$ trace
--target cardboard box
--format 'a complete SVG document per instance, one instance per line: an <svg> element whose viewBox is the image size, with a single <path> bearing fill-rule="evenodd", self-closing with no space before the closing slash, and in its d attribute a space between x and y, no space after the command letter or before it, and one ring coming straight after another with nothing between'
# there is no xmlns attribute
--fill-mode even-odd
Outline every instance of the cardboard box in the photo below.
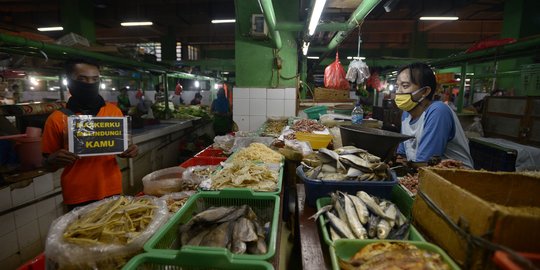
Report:
<svg viewBox="0 0 540 270"><path fill-rule="evenodd" d="M314 99L323 100L348 100L349 98L349 90L332 89L326 88L315 88L314 95Z"/></svg>
<svg viewBox="0 0 540 270"><path fill-rule="evenodd" d="M441 169L423 169L420 173L419 192L412 208L414 224L426 237L445 250L459 265L464 266L467 258L471 259L470 269L488 269L493 268L490 258L493 253L482 247L472 246L470 256L467 255L467 241L456 231L426 203L426 197L430 200L448 217L462 228L466 228L471 235L487 239L494 243L500 244L520 252L540 253L540 176L531 174L527 175L517 173L476 171Z"/></svg>

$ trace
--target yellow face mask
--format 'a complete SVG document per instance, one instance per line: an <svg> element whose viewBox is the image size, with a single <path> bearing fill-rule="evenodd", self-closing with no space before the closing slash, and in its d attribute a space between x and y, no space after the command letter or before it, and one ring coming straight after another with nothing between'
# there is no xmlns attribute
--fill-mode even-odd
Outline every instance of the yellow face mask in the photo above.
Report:
<svg viewBox="0 0 540 270"><path fill-rule="evenodd" d="M419 101L414 101L413 99L413 95L414 95L425 88L426 87L423 87L419 89L412 93L400 93L395 95L395 99L394 100L398 108L404 111L409 111L415 108L424 98L423 96Z"/></svg>

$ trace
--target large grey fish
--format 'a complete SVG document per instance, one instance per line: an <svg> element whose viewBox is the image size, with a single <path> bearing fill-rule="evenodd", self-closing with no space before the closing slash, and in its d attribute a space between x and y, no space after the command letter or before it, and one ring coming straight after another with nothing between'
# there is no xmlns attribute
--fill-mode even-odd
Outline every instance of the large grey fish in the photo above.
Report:
<svg viewBox="0 0 540 270"><path fill-rule="evenodd" d="M379 222L376 227L377 229L377 237L380 239L386 239L389 233L390 233L391 227L389 223L386 219L382 218Z"/></svg>
<svg viewBox="0 0 540 270"><path fill-rule="evenodd" d="M207 234L211 231L217 227L218 226L209 226L202 230L196 235L189 240L185 245L188 245L199 246L202 241Z"/></svg>
<svg viewBox="0 0 540 270"><path fill-rule="evenodd" d="M381 161L380 157L373 155L367 152L363 152L365 153L359 153L358 156L363 159L366 160L371 163L377 163Z"/></svg>
<svg viewBox="0 0 540 270"><path fill-rule="evenodd" d="M257 241L248 242L247 245L247 249L248 253L253 254L266 254L268 251L266 243L264 238L260 237L259 237Z"/></svg>
<svg viewBox="0 0 540 270"><path fill-rule="evenodd" d="M363 173L362 171L358 169L353 167L349 167L348 171L347 172L347 177L354 178L356 178L362 175Z"/></svg>
<svg viewBox="0 0 540 270"><path fill-rule="evenodd" d="M344 202L346 215L351 230L358 239L366 239L367 237L367 233L365 229L362 225L357 214L352 201L347 194L343 193L341 193L344 198Z"/></svg>
<svg viewBox="0 0 540 270"><path fill-rule="evenodd" d="M334 208L333 209L337 212L337 216L342 220L347 220L346 214L344 208L344 203L343 198L338 195L338 193L330 193L331 196Z"/></svg>
<svg viewBox="0 0 540 270"><path fill-rule="evenodd" d="M366 206L362 201L361 199L360 199L356 196L350 194L347 196L349 196L353 203L355 207L355 209L361 223L366 225L369 219L369 212Z"/></svg>
<svg viewBox="0 0 540 270"><path fill-rule="evenodd" d="M386 219L395 219L395 217L387 217L384 212L372 197L363 191L359 191L358 193L357 191L357 196L362 200L370 211L377 215Z"/></svg>
<svg viewBox="0 0 540 270"><path fill-rule="evenodd" d="M324 173L336 173L337 171L336 167L329 164L323 164L321 170Z"/></svg>
<svg viewBox="0 0 540 270"><path fill-rule="evenodd" d="M218 247L227 247L231 240L231 234L232 236L231 230L233 226L231 226L232 222L224 222L212 230L206 235L204 237L200 243L201 246Z"/></svg>
<svg viewBox="0 0 540 270"><path fill-rule="evenodd" d="M325 173L321 172L318 178L322 180L332 181L331 180L337 181L341 181L347 179L347 175L343 173Z"/></svg>
<svg viewBox="0 0 540 270"><path fill-rule="evenodd" d="M233 235L233 239L237 239L243 242L249 242L257 240L258 237L254 223L250 220L244 217L240 217L242 218L237 219L234 224Z"/></svg>
<svg viewBox="0 0 540 270"><path fill-rule="evenodd" d="M322 148L318 150L319 152L319 156L324 155L328 156L332 159L336 161L336 168L338 172L340 172L344 173L347 171L346 169L340 161L340 156L335 152L331 150L324 148Z"/></svg>
<svg viewBox="0 0 540 270"><path fill-rule="evenodd" d="M331 226L335 228L338 233L349 239L354 239L356 238L349 228L348 224L344 221L340 219L336 216L330 212L326 212L325 214L326 214L330 221Z"/></svg>
<svg viewBox="0 0 540 270"><path fill-rule="evenodd" d="M305 173L306 177L310 179L317 179L322 170L322 165L314 168L310 169L306 172Z"/></svg>
<svg viewBox="0 0 540 270"><path fill-rule="evenodd" d="M372 164L366 160L359 157L358 156L349 154L350 155L344 155L340 156L340 160L346 160L348 161L356 167L360 169L366 169L370 171L372 171L371 166L372 168Z"/></svg>
<svg viewBox="0 0 540 270"><path fill-rule="evenodd" d="M358 148L354 146L344 146L339 148L334 150L334 151L340 155L353 154L364 153L368 152L366 150Z"/></svg>
<svg viewBox="0 0 540 270"><path fill-rule="evenodd" d="M228 215L237 210L237 207L231 207L212 207L204 211L199 213L193 217L193 218L189 221L194 223L203 222L208 222L206 223L214 222Z"/></svg>
<svg viewBox="0 0 540 270"><path fill-rule="evenodd" d="M245 253L247 249L247 245L246 243L241 241L237 239L233 239L233 241L231 247L231 251L235 254L243 254Z"/></svg>

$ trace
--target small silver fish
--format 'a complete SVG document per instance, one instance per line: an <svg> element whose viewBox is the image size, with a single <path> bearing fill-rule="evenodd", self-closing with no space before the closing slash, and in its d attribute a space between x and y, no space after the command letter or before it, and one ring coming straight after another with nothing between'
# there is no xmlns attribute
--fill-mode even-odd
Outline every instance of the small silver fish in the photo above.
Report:
<svg viewBox="0 0 540 270"><path fill-rule="evenodd" d="M332 226L329 226L330 236L331 240L334 241L338 239L341 239L341 237Z"/></svg>
<svg viewBox="0 0 540 270"><path fill-rule="evenodd" d="M338 194L339 193L331 193L331 196L334 208L333 209L337 212L337 216L342 220L347 220L346 214L343 205L344 205L344 201L343 200Z"/></svg>
<svg viewBox="0 0 540 270"><path fill-rule="evenodd" d="M347 177L354 178L356 178L362 175L363 173L362 171L353 167L349 167L348 171L347 172Z"/></svg>
<svg viewBox="0 0 540 270"><path fill-rule="evenodd" d="M355 207L355 209L361 223L366 225L369 219L369 212L365 204L356 196L349 194L348 196L350 197Z"/></svg>
<svg viewBox="0 0 540 270"><path fill-rule="evenodd" d="M389 224L391 229L395 224L395 218L397 214L397 209L395 205L396 204L390 203L389 204L385 211L384 211L386 216L389 217L394 217L394 219L388 219Z"/></svg>
<svg viewBox="0 0 540 270"><path fill-rule="evenodd" d="M327 156L336 161L336 167L338 172L342 172L343 173L347 171L346 169L340 161L340 156L335 152L331 150L325 148L321 148L320 150L319 148L319 154L326 155ZM322 155L318 155L320 156Z"/></svg>
<svg viewBox="0 0 540 270"><path fill-rule="evenodd" d="M330 212L326 212L325 215L329 218L331 225L335 228L338 233L349 239L355 239L354 235L349 228L348 224L346 223Z"/></svg>
<svg viewBox="0 0 540 270"><path fill-rule="evenodd" d="M345 193L341 193L341 194L344 198L345 204L345 210L347 219L351 230L358 239L366 239L367 237L367 232L361 223L355 209L354 210L354 205L351 199Z"/></svg>
<svg viewBox="0 0 540 270"><path fill-rule="evenodd" d="M333 207L333 205L326 205L322 207L320 207L322 208L313 215L308 218L308 219L312 219L317 220L320 215L328 211L330 211Z"/></svg>
<svg viewBox="0 0 540 270"><path fill-rule="evenodd" d="M377 235L377 226L380 220L380 218L379 217L375 215L371 215L369 218L368 227L368 235L371 239L376 237Z"/></svg>
<svg viewBox="0 0 540 270"><path fill-rule="evenodd" d="M368 152L366 150L362 149L352 146L344 146L339 148L334 150L334 151L340 155L353 154L364 153Z"/></svg>
<svg viewBox="0 0 540 270"><path fill-rule="evenodd" d="M384 212L371 196L366 193L363 191L359 191L358 193L357 191L357 196L362 200L370 211L379 216L386 219L395 219L395 217L387 217L384 213Z"/></svg>
<svg viewBox="0 0 540 270"><path fill-rule="evenodd" d="M386 219L380 219L380 220L376 227L377 233L377 237L380 239L386 239L386 238L390 232L391 228L390 224L389 223Z"/></svg>
<svg viewBox="0 0 540 270"><path fill-rule="evenodd" d="M337 171L336 167L333 166L329 164L323 164L321 170L322 172L327 173L336 173Z"/></svg>

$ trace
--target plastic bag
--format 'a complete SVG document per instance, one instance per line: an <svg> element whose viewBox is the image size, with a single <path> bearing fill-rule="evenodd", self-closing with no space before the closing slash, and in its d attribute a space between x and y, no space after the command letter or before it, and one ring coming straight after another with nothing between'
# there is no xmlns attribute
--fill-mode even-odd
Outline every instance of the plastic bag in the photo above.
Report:
<svg viewBox="0 0 540 270"><path fill-rule="evenodd" d="M235 138L235 136L228 134L227 135L221 136L215 136L214 141L213 147L218 149L222 149L225 152L230 152L230 151L234 144Z"/></svg>
<svg viewBox="0 0 540 270"><path fill-rule="evenodd" d="M182 185L182 175L185 169L182 167L177 166L173 167L167 168L153 172L143 177L142 181L144 187L143 192L148 195L161 196L169 193L181 191Z"/></svg>
<svg viewBox="0 0 540 270"><path fill-rule="evenodd" d="M348 70L346 76L346 80L352 83L360 84L370 77L370 72L368 67L366 63L365 64L362 60L356 59L349 64Z"/></svg>
<svg viewBox="0 0 540 270"><path fill-rule="evenodd" d="M204 166L193 166L186 168L186 169L182 174L182 179L185 181L190 181L190 182L199 184L203 181L210 178L210 175L216 170L218 166L214 165L208 165Z"/></svg>
<svg viewBox="0 0 540 270"><path fill-rule="evenodd" d="M477 117L475 117L474 120L474 122L469 126L465 132L468 138L469 137L484 137L483 128L482 124L481 123L481 118Z"/></svg>
<svg viewBox="0 0 540 270"><path fill-rule="evenodd" d="M104 243L79 245L65 241L64 234L69 225L78 219L83 215L92 211L102 204L120 199L123 196L114 196L76 209L60 217L53 222L51 226L46 240L45 255L48 261L47 269L118 269L124 264L133 256L141 252L144 244L167 220L169 216L168 210L165 201L151 196L133 197L125 196L125 198L131 201L146 199L150 200L155 207L152 220L144 230L137 236L124 245L120 244L102 244ZM130 232L126 232L126 237L129 237Z"/></svg>
<svg viewBox="0 0 540 270"><path fill-rule="evenodd" d="M343 145L342 141L340 128L336 126L330 129L329 130L331 135L333 135L333 143L334 149L336 149L342 147Z"/></svg>
<svg viewBox="0 0 540 270"><path fill-rule="evenodd" d="M308 142L295 140L285 140L285 146L297 151L301 152L303 156L306 156L314 152L313 151L313 150Z"/></svg>
<svg viewBox="0 0 540 270"><path fill-rule="evenodd" d="M349 89L349 84L345 78L346 74L344 69L340 63L338 53L336 53L336 58L334 62L329 65L325 68L324 77L324 84L326 88L338 89L347 90Z"/></svg>
<svg viewBox="0 0 540 270"><path fill-rule="evenodd" d="M198 191L185 191L167 194L159 198L162 200L166 203L170 213L175 213L179 210L180 210L187 200L187 199L193 195Z"/></svg>
<svg viewBox="0 0 540 270"><path fill-rule="evenodd" d="M251 143L261 143L269 147L270 147L275 139L276 138L270 137L261 137L255 136L253 137L236 137L234 142L234 146L232 148L230 153L235 152L240 149L248 147Z"/></svg>

